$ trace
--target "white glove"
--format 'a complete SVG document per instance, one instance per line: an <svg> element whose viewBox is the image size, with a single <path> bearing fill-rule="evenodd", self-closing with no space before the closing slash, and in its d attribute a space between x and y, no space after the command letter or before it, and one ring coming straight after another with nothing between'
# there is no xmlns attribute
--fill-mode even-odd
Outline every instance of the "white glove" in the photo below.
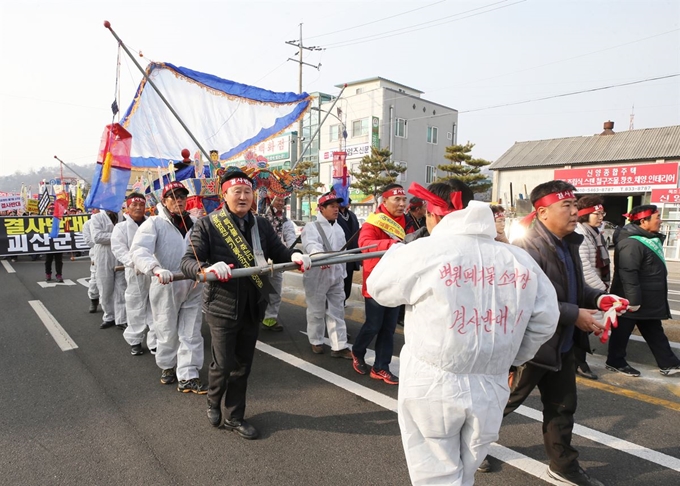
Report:
<svg viewBox="0 0 680 486"><path fill-rule="evenodd" d="M226 282L230 280L231 276L231 268L234 264L228 265L224 261L220 261L205 269L205 273L214 273L217 277L220 282Z"/></svg>
<svg viewBox="0 0 680 486"><path fill-rule="evenodd" d="M629 311L627 312L635 312L639 310L640 306L641 305L631 306L629 305L627 310Z"/></svg>
<svg viewBox="0 0 680 486"><path fill-rule="evenodd" d="M305 254L297 253L297 252L292 254L291 259L292 262L297 263L300 267L300 271L303 273L311 268L311 264L312 264L310 256Z"/></svg>
<svg viewBox="0 0 680 486"><path fill-rule="evenodd" d="M153 274L158 277L159 282L164 285L169 283L173 281L173 276L172 272L166 269L159 267L155 267L153 270Z"/></svg>

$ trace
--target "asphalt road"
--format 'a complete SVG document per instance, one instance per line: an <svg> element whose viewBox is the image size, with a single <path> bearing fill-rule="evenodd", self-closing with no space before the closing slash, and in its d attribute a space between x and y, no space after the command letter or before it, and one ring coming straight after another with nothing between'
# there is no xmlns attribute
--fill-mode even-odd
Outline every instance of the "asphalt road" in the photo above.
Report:
<svg viewBox="0 0 680 486"><path fill-rule="evenodd" d="M89 276L88 261L65 262L65 284L42 287L43 263L23 260L0 267L0 387L0 485L218 484L231 485L409 485L396 414L397 389L356 374L348 361L312 353L305 335L305 317L302 297L295 288L287 288L281 314L284 333L261 332L249 388L247 418L261 431L261 440L246 441L225 430L210 427L205 416L205 397L178 393L174 387L159 384L160 371L149 353L133 358L118 329L99 330L101 314L89 314L84 278ZM607 485L680 485L680 376L661 378L642 343L631 342L631 362L643 371L642 378L630 378L605 372L601 354L589 360L601 379L595 382L579 381L579 406L574 441L584 467ZM552 484L546 480L540 420L540 401L535 393L521 410L505 419L498 442L492 450L495 472L477 475L477 484L499 486ZM50 322L50 316L63 327L62 346L78 346L63 352L38 315ZM204 326L206 357L202 378L207 381L210 336ZM361 323L348 320L349 333L356 335ZM403 344L403 334L395 335L395 355Z"/></svg>

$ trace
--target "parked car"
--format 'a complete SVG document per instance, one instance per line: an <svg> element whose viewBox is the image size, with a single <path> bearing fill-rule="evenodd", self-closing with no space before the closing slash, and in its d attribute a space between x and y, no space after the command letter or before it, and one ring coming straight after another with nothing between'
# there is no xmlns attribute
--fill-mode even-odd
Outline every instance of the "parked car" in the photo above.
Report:
<svg viewBox="0 0 680 486"><path fill-rule="evenodd" d="M617 227L616 225L608 221L603 221L604 227L602 232L606 245L608 248L614 245L613 236L615 231Z"/></svg>

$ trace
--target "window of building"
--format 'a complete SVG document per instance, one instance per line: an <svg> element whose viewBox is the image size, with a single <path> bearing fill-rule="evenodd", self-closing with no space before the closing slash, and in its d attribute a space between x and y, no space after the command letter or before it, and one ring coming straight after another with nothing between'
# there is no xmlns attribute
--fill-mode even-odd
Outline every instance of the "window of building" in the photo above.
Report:
<svg viewBox="0 0 680 486"><path fill-rule="evenodd" d="M338 141L340 137L341 127L341 125L337 124L335 125L331 125L330 128L330 134L329 141L333 142L334 141Z"/></svg>
<svg viewBox="0 0 680 486"><path fill-rule="evenodd" d="M369 119L367 118L357 120L352 121L352 137L356 137L368 135L369 131Z"/></svg>
<svg viewBox="0 0 680 486"><path fill-rule="evenodd" d="M427 130L427 143L436 144L438 143L438 128L436 127L428 127Z"/></svg>
<svg viewBox="0 0 680 486"><path fill-rule="evenodd" d="M356 94L358 95L363 93L364 91L364 89L362 88L356 88L355 93Z"/></svg>
<svg viewBox="0 0 680 486"><path fill-rule="evenodd" d="M429 184L435 182L435 181L437 177L437 167L428 165L426 167L426 183Z"/></svg>
<svg viewBox="0 0 680 486"><path fill-rule="evenodd" d="M406 119L400 118L396 118L395 129L395 136L399 138L407 138L407 123Z"/></svg>

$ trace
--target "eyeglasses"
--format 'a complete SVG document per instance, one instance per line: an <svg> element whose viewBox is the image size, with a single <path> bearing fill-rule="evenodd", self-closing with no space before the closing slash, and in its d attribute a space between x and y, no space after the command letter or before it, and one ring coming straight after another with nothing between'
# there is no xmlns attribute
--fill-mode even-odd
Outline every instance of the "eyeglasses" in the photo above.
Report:
<svg viewBox="0 0 680 486"><path fill-rule="evenodd" d="M174 193L176 194L171 193L166 196L166 198L169 198L175 200L186 200L188 195L183 193L179 194Z"/></svg>

